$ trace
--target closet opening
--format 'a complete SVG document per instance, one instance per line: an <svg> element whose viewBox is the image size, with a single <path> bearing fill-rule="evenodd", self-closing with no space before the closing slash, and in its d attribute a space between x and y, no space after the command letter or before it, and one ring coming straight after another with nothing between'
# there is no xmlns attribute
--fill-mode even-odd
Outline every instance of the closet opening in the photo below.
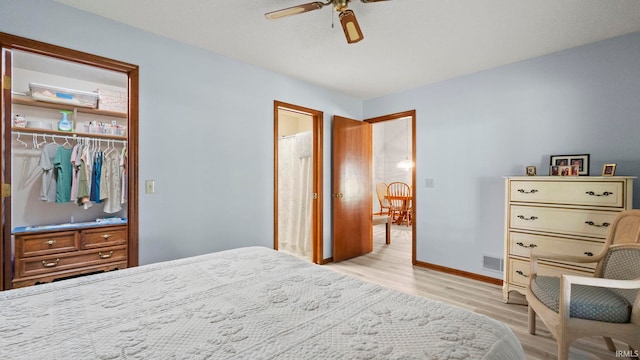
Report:
<svg viewBox="0 0 640 360"><path fill-rule="evenodd" d="M137 151L138 127L138 66L7 34L0 33L2 49L2 154L0 162L3 191L0 212L3 228L0 240L0 257L2 261L2 289L28 286L101 271L109 271L138 265Z"/></svg>
<svg viewBox="0 0 640 360"><path fill-rule="evenodd" d="M274 248L315 263L321 263L323 254L322 233L322 121L322 112L276 101L274 108Z"/></svg>

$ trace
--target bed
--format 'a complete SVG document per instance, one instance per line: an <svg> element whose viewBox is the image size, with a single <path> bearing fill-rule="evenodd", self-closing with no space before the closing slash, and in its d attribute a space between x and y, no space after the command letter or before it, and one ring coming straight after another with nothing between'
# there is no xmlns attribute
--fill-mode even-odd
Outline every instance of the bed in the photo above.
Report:
<svg viewBox="0 0 640 360"><path fill-rule="evenodd" d="M521 344L506 325L483 315L442 303L388 289L336 273L331 270L267 248L247 247L12 290L0 292L0 359L333 359L479 359L504 360L525 359Z"/></svg>

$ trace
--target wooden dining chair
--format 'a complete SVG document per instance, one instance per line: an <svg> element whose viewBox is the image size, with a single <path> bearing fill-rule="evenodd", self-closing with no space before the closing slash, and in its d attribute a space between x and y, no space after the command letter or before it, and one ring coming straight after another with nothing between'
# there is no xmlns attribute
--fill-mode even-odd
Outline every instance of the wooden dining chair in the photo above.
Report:
<svg viewBox="0 0 640 360"><path fill-rule="evenodd" d="M386 196L387 194L387 185L384 181L376 184L376 191L380 206L380 211L374 215L390 215L390 205L389 201Z"/></svg>
<svg viewBox="0 0 640 360"><path fill-rule="evenodd" d="M396 219L395 216L398 215L397 223L402 223L406 221L408 226L410 225L411 217L411 189L409 185L403 182L392 182L387 187L387 197L391 206L390 213L392 219Z"/></svg>

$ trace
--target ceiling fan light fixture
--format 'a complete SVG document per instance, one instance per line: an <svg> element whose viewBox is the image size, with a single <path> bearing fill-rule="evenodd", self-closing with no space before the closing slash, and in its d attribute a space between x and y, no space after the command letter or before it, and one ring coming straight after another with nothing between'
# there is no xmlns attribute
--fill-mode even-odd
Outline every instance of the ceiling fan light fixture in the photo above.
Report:
<svg viewBox="0 0 640 360"><path fill-rule="evenodd" d="M354 13L350 10L345 10L340 13L339 17L344 33L349 44L358 42L364 38Z"/></svg>
<svg viewBox="0 0 640 360"><path fill-rule="evenodd" d="M396 164L397 168L403 169L408 171L409 170L412 168L413 168L414 164L412 160L411 161L408 157L405 159L400 161Z"/></svg>

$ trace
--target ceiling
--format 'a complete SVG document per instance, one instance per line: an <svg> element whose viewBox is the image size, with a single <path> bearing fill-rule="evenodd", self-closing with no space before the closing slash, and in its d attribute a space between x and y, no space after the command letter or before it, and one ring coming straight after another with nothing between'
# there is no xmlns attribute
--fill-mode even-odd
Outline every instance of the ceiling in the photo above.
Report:
<svg viewBox="0 0 640 360"><path fill-rule="evenodd" d="M264 13L309 2L305 0L107 0L96 1L75 0L55 0L62 3L169 38L218 53L240 61L347 94L360 99L369 99L550 53L633 32L640 31L640 0L395 0L371 3L352 1L349 6L355 13L365 38L356 44L347 44L335 11L329 6L313 11L272 21L265 18Z"/></svg>

